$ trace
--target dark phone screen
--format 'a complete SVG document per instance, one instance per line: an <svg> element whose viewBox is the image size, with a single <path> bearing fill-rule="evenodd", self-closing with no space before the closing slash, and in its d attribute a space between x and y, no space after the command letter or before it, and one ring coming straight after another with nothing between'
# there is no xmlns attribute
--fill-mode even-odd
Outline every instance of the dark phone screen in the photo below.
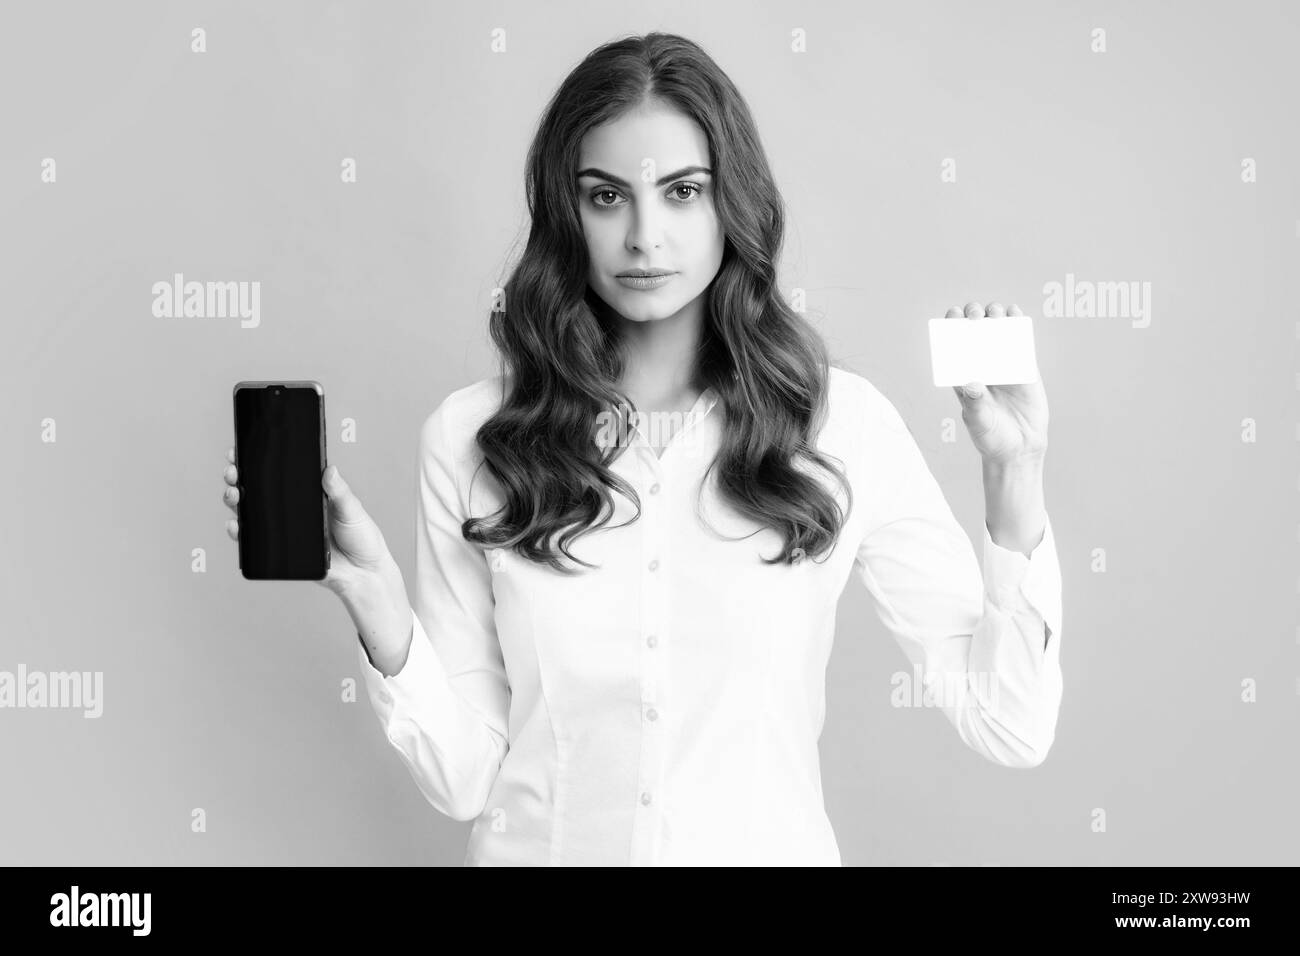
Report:
<svg viewBox="0 0 1300 956"><path fill-rule="evenodd" d="M312 386L267 385L238 388L235 393L236 452L240 496L238 504L240 566L245 578L268 580L321 580L327 572L326 523L326 498L321 482L324 467L323 398Z"/></svg>

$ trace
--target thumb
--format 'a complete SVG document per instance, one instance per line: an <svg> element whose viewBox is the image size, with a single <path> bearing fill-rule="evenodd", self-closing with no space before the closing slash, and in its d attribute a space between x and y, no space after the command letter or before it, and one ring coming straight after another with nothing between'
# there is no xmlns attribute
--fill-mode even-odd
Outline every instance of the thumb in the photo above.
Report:
<svg viewBox="0 0 1300 956"><path fill-rule="evenodd" d="M365 519L366 514L359 500L339 473L337 466L331 465L325 470L322 480L322 486L328 496L330 512L343 524L352 524Z"/></svg>
<svg viewBox="0 0 1300 956"><path fill-rule="evenodd" d="M962 416L973 439L977 441L995 428L997 417L997 405L991 400L987 387L977 382L972 382L960 387L954 387L962 407Z"/></svg>

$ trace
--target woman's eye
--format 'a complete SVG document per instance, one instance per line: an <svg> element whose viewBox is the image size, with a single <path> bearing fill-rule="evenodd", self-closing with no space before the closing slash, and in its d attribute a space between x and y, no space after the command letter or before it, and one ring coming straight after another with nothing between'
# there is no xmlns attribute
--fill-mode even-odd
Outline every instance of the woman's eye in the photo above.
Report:
<svg viewBox="0 0 1300 956"><path fill-rule="evenodd" d="M684 205L693 203L696 196L704 191L699 185L692 183L680 183L670 187L669 192L675 202ZM620 193L611 189L601 189L592 193L591 198L594 205L601 208L610 208L617 204L613 201L603 202L600 197L607 196L618 197Z"/></svg>

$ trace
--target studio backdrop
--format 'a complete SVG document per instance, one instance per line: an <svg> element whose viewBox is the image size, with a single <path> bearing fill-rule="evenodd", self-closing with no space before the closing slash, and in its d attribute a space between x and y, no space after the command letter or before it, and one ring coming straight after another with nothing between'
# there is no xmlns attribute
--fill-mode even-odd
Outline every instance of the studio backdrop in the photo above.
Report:
<svg viewBox="0 0 1300 956"><path fill-rule="evenodd" d="M968 301L1015 303L1031 318L1052 417L1044 486L1063 573L1063 703L1052 753L1031 770L996 766L965 746L938 709L916 704L905 658L852 578L839 605L820 748L825 801L846 865L1294 864L1298 858L1296 726L1300 711L1300 313L1294 281L1300 273L1300 19L1292 3L780 3L160 2L9 4L0 16L0 283L4 312L0 678L11 688L0 713L0 864L461 864L470 825L441 816L424 798L384 736L366 697L351 622L336 597L311 583L244 581L221 497L235 382L315 379L324 386L328 453L376 521L409 581L413 574L417 444L422 423L449 393L499 371L486 327L494 296L527 238L524 155L554 87L593 47L657 29L690 37L718 61L750 104L787 207L780 287L827 340L833 362L866 377L897 406L972 543L984 518L980 468L952 389L931 384L926 321ZM189 310L155 290L195 282L235 290L224 308ZM27 696L30 682L81 674L78 694Z"/></svg>

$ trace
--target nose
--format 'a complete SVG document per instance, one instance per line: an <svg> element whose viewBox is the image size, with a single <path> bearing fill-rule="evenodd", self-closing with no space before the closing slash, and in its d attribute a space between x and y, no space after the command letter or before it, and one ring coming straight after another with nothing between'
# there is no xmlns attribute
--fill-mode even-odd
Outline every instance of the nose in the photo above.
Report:
<svg viewBox="0 0 1300 956"><path fill-rule="evenodd" d="M639 204L633 214L627 238L627 246L629 251L647 252L662 247L663 242L662 227L659 210L652 208L652 204Z"/></svg>

